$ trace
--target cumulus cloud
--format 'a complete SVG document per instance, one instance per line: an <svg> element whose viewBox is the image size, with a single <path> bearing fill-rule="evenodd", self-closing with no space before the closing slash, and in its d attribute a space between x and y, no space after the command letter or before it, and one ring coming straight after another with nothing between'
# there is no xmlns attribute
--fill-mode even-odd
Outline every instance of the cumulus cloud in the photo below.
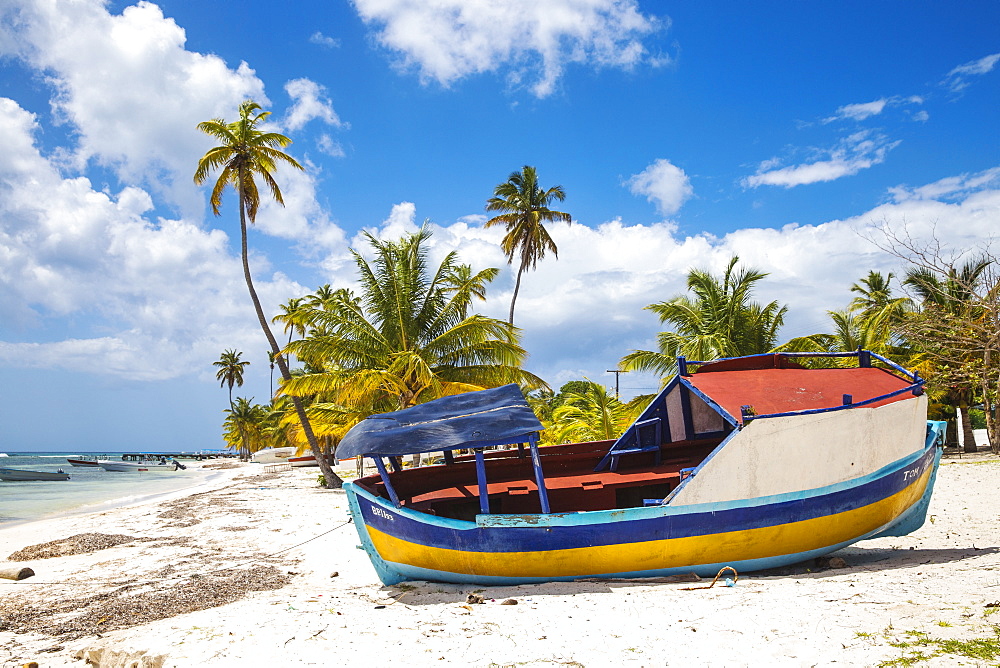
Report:
<svg viewBox="0 0 1000 668"><path fill-rule="evenodd" d="M991 72L1000 60L1000 53L995 53L956 67L948 73L941 84L954 92L960 92L969 86L971 77L983 75Z"/></svg>
<svg viewBox="0 0 1000 668"><path fill-rule="evenodd" d="M284 125L290 130L302 129L310 120L317 119L337 128L341 128L346 126L333 109L332 104L326 96L324 87L306 78L300 78L288 82L285 86L285 90L294 102L286 115Z"/></svg>
<svg viewBox="0 0 1000 668"><path fill-rule="evenodd" d="M57 91L51 102L56 119L71 126L78 142L70 154L77 170L91 160L112 168L125 181L146 183L189 216L203 209L202 196L189 184L194 164L209 144L207 138L191 130L201 121L233 113L243 99L250 98L266 104L262 83L244 62L233 71L218 57L185 50L185 32L171 19L165 17L158 6L144 1L124 9L120 15L109 14L102 2L45 3L14 0L0 10L0 49L46 74L46 80Z"/></svg>
<svg viewBox="0 0 1000 668"><path fill-rule="evenodd" d="M0 342L0 362L9 367L59 368L139 380L158 380L187 374L208 364L224 347L259 344L259 333L248 300L239 259L232 254L227 234L219 230L205 230L187 220L149 219L152 201L147 191L129 186L117 193L97 192L86 177L64 177L38 150L33 136L38 132L37 118L11 100L0 98L0 141L5 147L6 159L0 162L0 300L6 341ZM260 277L257 286L263 302L274 304L306 290L279 274L269 276L265 260L254 256L253 267ZM17 339L44 326L46 342L25 342ZM71 336L59 336L69 322L74 323Z"/></svg>
<svg viewBox="0 0 1000 668"><path fill-rule="evenodd" d="M368 24L377 26L376 36L380 44L400 55L402 67L418 69L422 80L435 80L445 87L471 74L506 70L511 83L532 79L531 89L536 96L545 97L552 93L566 66L570 63L629 69L642 64L659 67L670 59L649 47L645 41L668 26L669 21L642 14L635 0L552 0L542 3L531 0L512 0L471 3L464 0L441 0L431 3L420 0L355 0L354 4L361 18Z"/></svg>
<svg viewBox="0 0 1000 668"><path fill-rule="evenodd" d="M976 248L994 234L995 221L1000 215L1000 167L977 174L956 177L956 182L940 183L910 189L913 195L882 204L851 218L812 225L741 229L719 237L706 234L683 236L674 223L629 224L617 218L595 227L561 223L547 226L559 250L559 258L548 256L522 278L514 322L523 329L525 346L531 354L527 367L554 386L586 376L597 382L612 383L607 371L632 349L656 349L655 336L663 327L644 306L686 293L687 271L696 267L719 274L732 256L769 274L754 293L757 301L777 300L790 308L780 336L783 340L833 329L826 311L846 306L853 296L849 288L870 270L902 274L903 262L871 241L883 241L881 226L905 231L917 241L932 241L936 230L949 229L947 242L956 249ZM517 269L508 265L500 247L501 229L484 229L475 220L432 226L431 255L437 261L453 249L474 268L497 267L503 269L480 312L506 320ZM417 229L418 209L410 202L396 204L381 227L370 231L388 240ZM656 389L657 379L640 373L621 378L627 396ZM339 265L335 280L345 285L354 280L352 264Z"/></svg>
<svg viewBox="0 0 1000 668"><path fill-rule="evenodd" d="M883 162L889 152L898 145L900 141L891 141L883 135L868 131L862 131L853 134L839 142L836 147L820 152L826 158L795 165L781 167L782 161L776 157L761 163L754 175L746 177L741 181L744 187L755 188L766 185L790 188L801 185L830 181L854 174Z"/></svg>
<svg viewBox="0 0 1000 668"><path fill-rule="evenodd" d="M633 194L642 195L655 204L658 211L664 215L671 215L677 212L686 200L692 196L693 190L688 177L684 171L665 159L658 159L641 172L630 177L626 183Z"/></svg>

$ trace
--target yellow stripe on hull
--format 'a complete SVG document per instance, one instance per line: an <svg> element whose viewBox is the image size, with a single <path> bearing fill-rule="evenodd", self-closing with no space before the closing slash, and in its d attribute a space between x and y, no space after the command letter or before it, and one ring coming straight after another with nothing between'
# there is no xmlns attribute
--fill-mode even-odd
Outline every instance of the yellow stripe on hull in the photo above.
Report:
<svg viewBox="0 0 1000 668"><path fill-rule="evenodd" d="M375 549L384 560L430 570L480 576L531 578L556 578L608 573L623 573L752 560L801 553L852 541L890 523L921 498L934 468L930 468L910 485L892 496L862 507L836 514L774 526L699 536L547 551L497 552L473 552L426 546L399 539L368 526L367 530Z"/></svg>

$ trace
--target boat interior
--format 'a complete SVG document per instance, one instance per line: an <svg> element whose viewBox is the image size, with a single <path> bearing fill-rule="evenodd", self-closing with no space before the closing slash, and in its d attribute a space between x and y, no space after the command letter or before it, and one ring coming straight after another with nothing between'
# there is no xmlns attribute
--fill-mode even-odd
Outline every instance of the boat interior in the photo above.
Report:
<svg viewBox="0 0 1000 668"><path fill-rule="evenodd" d="M595 472L615 441L604 441L548 446L538 448L551 512L609 510L644 506L648 500L662 501L680 482L682 477L707 457L722 440L722 435L711 438L685 440L617 455L609 468ZM442 517L471 521L481 512L476 464L472 455L456 456L452 464L409 468L390 473L390 480L403 507ZM508 450L489 450L484 453L489 507L492 514L535 514L540 512L540 500L531 459L527 449L516 448ZM380 476L374 475L355 480L356 484L373 494L388 499L389 495Z"/></svg>

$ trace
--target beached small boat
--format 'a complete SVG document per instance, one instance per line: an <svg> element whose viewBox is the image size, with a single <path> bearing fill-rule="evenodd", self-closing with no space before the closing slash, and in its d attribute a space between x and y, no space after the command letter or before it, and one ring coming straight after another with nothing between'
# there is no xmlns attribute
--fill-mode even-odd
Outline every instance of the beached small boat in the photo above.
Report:
<svg viewBox="0 0 1000 668"><path fill-rule="evenodd" d="M295 456L296 448L292 447L280 447L278 448L268 448L257 451L251 455L250 461L263 464L286 463L290 457Z"/></svg>
<svg viewBox="0 0 1000 668"><path fill-rule="evenodd" d="M22 481L42 481L69 480L70 476L62 471L54 472L48 472L9 468L0 468L0 480L5 481L17 482Z"/></svg>
<svg viewBox="0 0 1000 668"><path fill-rule="evenodd" d="M146 461L142 462L120 461L100 460L98 465L106 471L115 472L136 472L140 473L161 472L172 472L184 469L185 467L175 460L165 461Z"/></svg>
<svg viewBox="0 0 1000 668"><path fill-rule="evenodd" d="M712 576L728 565L742 572L783 566L821 556L866 538L910 533L923 524L938 464L944 424L927 422L922 379L876 354L860 351L840 355L770 354L706 362L678 360L680 371L619 440L536 447L540 425L516 385L448 397L400 411L372 416L355 426L340 443L338 455L371 457L380 473L344 484L360 539L383 583L418 579L481 584L507 584L590 578L635 578L687 573ZM402 455L443 450L445 465L400 469ZM852 368L803 368L797 357L856 357ZM513 445L518 449L487 451L488 447ZM473 455L455 456L458 449L472 449Z"/></svg>
<svg viewBox="0 0 1000 668"><path fill-rule="evenodd" d="M305 467L318 466L318 463L314 455L310 454L290 457L286 461L293 467ZM326 455L327 462L332 466L336 464L340 461L331 452Z"/></svg>

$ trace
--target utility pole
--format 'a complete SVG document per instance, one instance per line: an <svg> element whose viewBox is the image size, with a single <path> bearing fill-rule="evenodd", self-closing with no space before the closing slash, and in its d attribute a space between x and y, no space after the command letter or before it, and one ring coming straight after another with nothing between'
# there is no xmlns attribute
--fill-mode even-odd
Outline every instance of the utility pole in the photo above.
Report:
<svg viewBox="0 0 1000 668"><path fill-rule="evenodd" d="M607 373L614 373L616 377L615 384L616 395L615 396L616 400L620 400L619 383L620 373L629 373L625 370L606 370Z"/></svg>

